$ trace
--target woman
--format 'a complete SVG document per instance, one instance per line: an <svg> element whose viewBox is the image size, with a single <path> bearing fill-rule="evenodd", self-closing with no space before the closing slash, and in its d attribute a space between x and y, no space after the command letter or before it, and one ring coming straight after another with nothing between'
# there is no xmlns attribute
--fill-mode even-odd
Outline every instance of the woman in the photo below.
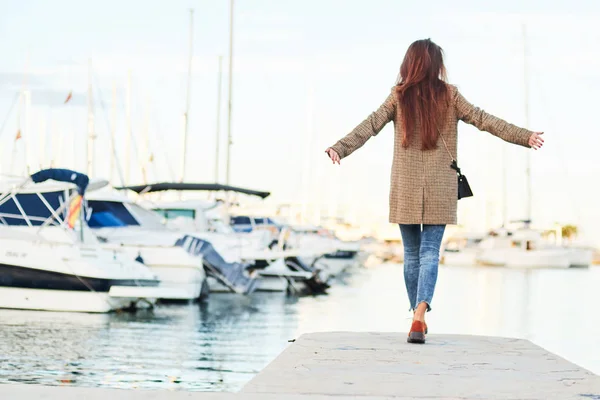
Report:
<svg viewBox="0 0 600 400"><path fill-rule="evenodd" d="M389 222L399 224L404 246L404 275L407 292L414 316L408 339L412 343L424 343L426 334L425 313L429 311L437 278L440 247L446 224L456 224L457 195L457 174L450 166L457 153L457 122L461 120L511 143L538 150L543 145L542 132L536 133L510 124L470 104L459 92L456 87L446 83L446 71L443 61L443 50L437 45L428 39L414 42L408 49L400 69L400 80L382 105L350 133L325 151L335 164L361 147L369 138L378 134L388 122L394 121L395 129L394 154L391 177Z"/></svg>

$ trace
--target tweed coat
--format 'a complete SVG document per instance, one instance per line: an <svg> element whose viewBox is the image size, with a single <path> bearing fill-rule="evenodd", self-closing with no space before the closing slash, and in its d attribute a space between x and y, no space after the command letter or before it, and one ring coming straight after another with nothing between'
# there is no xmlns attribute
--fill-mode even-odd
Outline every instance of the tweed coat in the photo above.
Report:
<svg viewBox="0 0 600 400"><path fill-rule="evenodd" d="M410 137L410 144L406 149L402 145L403 131L402 114L393 88L391 93L380 107L370 115L350 133L331 147L343 158L348 156L363 145L366 141L380 132L388 122L393 121L395 126L394 154L391 175L391 184L389 198L389 222L401 224L457 224L457 176L455 171L450 168L451 158L443 143L442 138L438 137L437 147L432 150L421 150L420 123L416 122L416 133ZM454 158L457 159L457 125L459 120L475 126L480 130L488 132L508 142L526 147L532 132L526 129L520 128L490 114L468 102L453 85L449 85L451 103L447 113L439 127L440 132Z"/></svg>

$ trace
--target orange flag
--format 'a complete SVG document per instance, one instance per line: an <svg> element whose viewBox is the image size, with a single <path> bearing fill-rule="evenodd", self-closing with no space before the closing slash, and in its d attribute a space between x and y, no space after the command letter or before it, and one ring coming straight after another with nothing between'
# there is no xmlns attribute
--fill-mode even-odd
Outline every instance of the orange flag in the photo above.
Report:
<svg viewBox="0 0 600 400"><path fill-rule="evenodd" d="M15 141L17 141L22 138L22 135L20 130L19 128L15 137Z"/></svg>
<svg viewBox="0 0 600 400"><path fill-rule="evenodd" d="M80 195L76 195L78 196L74 197L69 206L67 221L69 228L73 229L78 219L81 212L82 203L83 197Z"/></svg>
<svg viewBox="0 0 600 400"><path fill-rule="evenodd" d="M71 100L72 96L72 91L70 92L69 93L65 101L64 100L64 104L68 103Z"/></svg>

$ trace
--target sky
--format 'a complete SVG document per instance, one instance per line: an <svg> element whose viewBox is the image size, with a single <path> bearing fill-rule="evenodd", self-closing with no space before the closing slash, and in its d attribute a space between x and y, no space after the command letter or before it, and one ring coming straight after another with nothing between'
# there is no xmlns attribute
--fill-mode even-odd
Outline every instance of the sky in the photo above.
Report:
<svg viewBox="0 0 600 400"><path fill-rule="evenodd" d="M514 124L526 126L525 74L529 96L529 129L545 132L546 146L532 155L532 217L538 226L570 223L578 225L584 240L600 246L598 131L597 114L600 85L600 3L594 0L564 1L431 1L424 5L402 0L338 1L236 0L234 11L234 43L231 134L231 184L272 191L271 203L304 202L362 224L386 221L393 142L392 123L339 166L334 167L324 154L325 148L344 136L381 104L395 82L404 53L411 41L429 37L445 49L449 78L469 101ZM1 1L0 25L2 62L0 66L0 172L21 175L41 167L56 166L86 170L88 119L87 95L91 65L93 128L95 135L92 176L109 178L115 183L180 179L182 167L182 144L189 48L190 8L194 8L193 45L189 123L185 180L207 182L215 180L219 56L223 56L220 112L219 181L225 182L229 45L229 0L117 1ZM525 170L528 151L505 143L462 122L459 127L459 160L476 196L459 201L459 223L477 231L500 224L505 203L508 220L524 219L527 205ZM31 107L14 99L23 88L30 92ZM128 144L128 74L132 141ZM116 158L111 157L111 127L114 126ZM503 170L506 174L507 190L503 191ZM16 131L21 130L22 139L15 141ZM62 104L72 90L72 101Z"/></svg>

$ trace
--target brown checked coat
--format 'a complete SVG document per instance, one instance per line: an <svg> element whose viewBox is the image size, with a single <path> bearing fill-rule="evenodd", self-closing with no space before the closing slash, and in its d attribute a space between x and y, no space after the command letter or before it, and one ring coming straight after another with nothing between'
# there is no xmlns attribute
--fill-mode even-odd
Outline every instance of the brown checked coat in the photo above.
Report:
<svg viewBox="0 0 600 400"><path fill-rule="evenodd" d="M369 138L378 134L388 122L393 121L395 127L394 154L391 175L391 185L389 199L390 206L389 219L390 223L407 224L456 224L457 196L457 176L455 171L450 168L451 159L440 137L436 149L423 151L421 147L421 139L419 134L414 134L407 149L402 147L403 130L402 115L393 90L381 106L351 132L332 146L342 159L364 145ZM440 132L446 141L450 152L456 157L457 147L457 125L460 120L475 126L480 130L488 132L508 142L527 147L529 138L533 132L513 125L482 110L469 103L459 92L455 86L450 85L451 97L451 107L440 127ZM416 131L420 128L417 122Z"/></svg>

